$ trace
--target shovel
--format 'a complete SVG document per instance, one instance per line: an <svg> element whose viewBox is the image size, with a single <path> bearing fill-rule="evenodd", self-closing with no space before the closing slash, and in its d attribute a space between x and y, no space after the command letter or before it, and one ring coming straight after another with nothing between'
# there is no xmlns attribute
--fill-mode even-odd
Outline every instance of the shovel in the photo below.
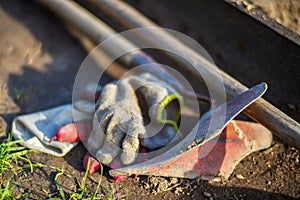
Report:
<svg viewBox="0 0 300 200"><path fill-rule="evenodd" d="M85 33L90 38L96 42L101 42L115 34L115 32L103 22L99 19L73 1L64 1L54 0L50 1L44 0L36 0L46 6L63 19ZM300 149L300 128L299 124L281 111L262 98L244 110L244 113L263 125L270 130L285 142ZM112 16L117 19L121 19L124 18L124 20L116 20L123 22L121 23L128 27L157 26L143 16L130 8L120 1L89 1L96 5L96 8L104 7L109 7L108 12ZM151 41L164 46L169 46L173 48L179 48L197 63L202 64L201 72L212 77L219 77L215 70L217 68L210 62L185 45L163 32L155 33L156 28L150 35L146 35ZM226 93L230 96L234 96L248 89L247 88L225 72L218 70L224 82ZM121 51L126 50L137 50L135 45L126 39L122 39L117 43L109 44L106 50L108 54L113 55L117 54ZM136 51L135 53L131 53L122 58L125 64L143 64L148 63L147 56L141 51ZM209 83L213 85L215 79L211 78ZM174 88L184 91L185 90L179 86ZM156 75L162 75L158 69ZM143 58L141 63L137 56ZM198 96L205 101L206 97ZM188 67L185 67L188 72ZM121 11L117 9L122 8Z"/></svg>
<svg viewBox="0 0 300 200"><path fill-rule="evenodd" d="M133 165L112 170L109 172L113 176L127 176L132 174L145 175L150 175L169 176L190 178L201 177L217 177L221 176L228 178L234 168L240 160L250 153L257 150L269 147L271 143L272 139L271 133L260 125L256 124L249 124L241 122L231 122L233 118L261 96L267 88L266 84L260 84L237 96L229 102L221 105L202 116L200 120L190 134L179 143L159 155L138 164ZM88 14L82 9L69 2L63 1L45 1L39 0L48 6L66 20L73 21L71 15L65 15L65 13L72 14L74 21L79 22L76 25L88 35L96 29L97 34L94 34L92 38L99 41L110 36L112 31ZM221 123L216 119L210 120L212 115L219 116L222 120L221 112L227 106L227 111L224 123ZM127 40L122 40L124 45L133 46ZM52 4L57 3L58 8ZM76 8L78 12L73 12ZM82 28L81 25L87 25ZM115 47L113 50L119 50ZM109 52L112 54L116 52Z"/></svg>
<svg viewBox="0 0 300 200"><path fill-rule="evenodd" d="M189 134L184 139L174 146L164 152L158 152L159 155L149 160L145 160L140 163L117 169L109 170L110 176L129 176L134 174L139 175L149 175L170 177L193 178L201 177L203 179L211 180L222 177L227 179L233 171L236 165L246 156L253 152L270 147L272 140L272 135L270 131L258 124L249 122L233 121L234 118L247 107L263 95L267 88L267 86L264 82L253 87L247 91L237 96L228 102L221 105L215 109L211 110L203 115L197 124ZM227 109L224 123L218 123L218 120L222 120L222 110ZM217 115L217 119L210 121L212 114ZM141 160L144 154L140 154L137 160Z"/></svg>

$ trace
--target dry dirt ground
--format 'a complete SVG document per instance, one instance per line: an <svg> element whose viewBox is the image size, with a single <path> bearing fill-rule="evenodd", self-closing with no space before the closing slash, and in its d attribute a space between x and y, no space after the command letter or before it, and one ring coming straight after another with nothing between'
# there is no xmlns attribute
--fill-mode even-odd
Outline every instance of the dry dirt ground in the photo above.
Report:
<svg viewBox="0 0 300 200"><path fill-rule="evenodd" d="M267 1L263 0L229 0L227 1L233 2L239 5L245 6L246 8L249 12L258 10L262 11L265 15L273 19L279 23L287 27L297 33L300 34L300 2L295 0L285 0L281 1L275 0L271 0Z"/></svg>
<svg viewBox="0 0 300 200"><path fill-rule="evenodd" d="M71 102L72 88L75 76L80 65L87 53L75 38L70 35L61 21L39 5L35 1L0 0L0 78L0 131L9 132L12 120L15 116L53 107ZM131 178L117 184L112 184L111 179L108 175L108 169L104 168L103 186L113 191L116 198L128 195L129 199L295 199L300 198L300 155L298 150L281 142L275 137L272 145L269 149L250 155L239 164L229 180L216 183L206 181L147 177L142 176L137 179ZM50 196L59 196L54 183L54 176L59 172L49 168L36 168L33 173L28 170L21 170L13 178L14 187L13 194L17 197L23 198L27 196L31 199L44 199ZM194 37L199 41L203 42L205 36L197 35L197 20L186 12L181 4L177 5L178 10L169 10L173 8L168 2L153 4L149 7L146 2L133 1L153 19L162 24L167 25ZM44 154L36 153L29 154L32 161L58 167L64 166L71 174L81 180L83 176L82 159L85 153L84 147L80 145L63 158L58 158ZM299 100L290 99L286 101L275 95L271 96L277 106L299 120ZM60 177L58 181L66 192L76 191L78 187L73 180L67 177ZM92 192L100 175L96 173L88 177L88 191ZM180 20L180 16L186 16L193 26ZM103 189L99 193L110 196L108 192ZM248 77L257 75L249 73ZM222 59L218 62L222 65ZM178 187L170 188L178 184ZM171 17L172 12L175 17Z"/></svg>

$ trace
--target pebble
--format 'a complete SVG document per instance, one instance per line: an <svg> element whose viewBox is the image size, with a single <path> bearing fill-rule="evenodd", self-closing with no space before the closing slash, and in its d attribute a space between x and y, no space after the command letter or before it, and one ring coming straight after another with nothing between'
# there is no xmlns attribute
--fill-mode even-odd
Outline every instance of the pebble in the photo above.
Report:
<svg viewBox="0 0 300 200"><path fill-rule="evenodd" d="M244 180L245 178L243 175L239 174L238 174L235 176L239 179Z"/></svg>
<svg viewBox="0 0 300 200"><path fill-rule="evenodd" d="M203 195L207 197L211 197L212 195L211 194L207 192L203 192Z"/></svg>
<svg viewBox="0 0 300 200"><path fill-rule="evenodd" d="M24 188L20 187L19 190L20 193L24 193Z"/></svg>

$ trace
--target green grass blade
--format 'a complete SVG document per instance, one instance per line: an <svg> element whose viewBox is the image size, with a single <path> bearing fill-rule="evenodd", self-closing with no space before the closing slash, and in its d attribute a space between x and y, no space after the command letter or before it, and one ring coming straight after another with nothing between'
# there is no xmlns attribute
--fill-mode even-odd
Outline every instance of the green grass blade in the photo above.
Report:
<svg viewBox="0 0 300 200"><path fill-rule="evenodd" d="M90 159L88 159L87 167L82 181L81 188L81 196L82 198L85 192L85 189L86 181L88 173L88 170L90 166Z"/></svg>
<svg viewBox="0 0 300 200"><path fill-rule="evenodd" d="M56 181L54 181L55 185L57 188L62 199L65 200L66 200L65 194L61 185Z"/></svg>
<svg viewBox="0 0 300 200"><path fill-rule="evenodd" d="M14 199L11 193L14 187L9 188L10 184L10 182L11 178L10 178L6 181L5 186L2 190L2 187L0 187L1 191L0 192L0 200L7 199Z"/></svg>
<svg viewBox="0 0 300 200"><path fill-rule="evenodd" d="M100 167L100 177L96 188L94 192L93 193L92 198L91 196L91 200L94 200L96 197L98 191L101 185L103 174L103 167L104 166L100 165L101 169Z"/></svg>

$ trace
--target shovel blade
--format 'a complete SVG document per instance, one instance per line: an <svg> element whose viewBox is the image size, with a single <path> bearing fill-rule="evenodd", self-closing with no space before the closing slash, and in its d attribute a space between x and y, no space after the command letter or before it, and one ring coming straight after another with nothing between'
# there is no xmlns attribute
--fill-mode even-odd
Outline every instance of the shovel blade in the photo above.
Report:
<svg viewBox="0 0 300 200"><path fill-rule="evenodd" d="M234 120L227 125L218 138L215 138L202 145L183 153L177 158L168 160L164 162L147 166L144 166L142 172L137 168L132 168L111 170L110 173L114 175L123 175L138 174L169 177L194 178L200 177L205 180L213 180L221 177L228 179L231 174L240 161L253 152L267 148L272 144L272 135L270 131L259 124L251 122L236 121ZM201 154L204 154L205 152L206 156L202 157ZM207 149L209 149L209 153L206 154Z"/></svg>

